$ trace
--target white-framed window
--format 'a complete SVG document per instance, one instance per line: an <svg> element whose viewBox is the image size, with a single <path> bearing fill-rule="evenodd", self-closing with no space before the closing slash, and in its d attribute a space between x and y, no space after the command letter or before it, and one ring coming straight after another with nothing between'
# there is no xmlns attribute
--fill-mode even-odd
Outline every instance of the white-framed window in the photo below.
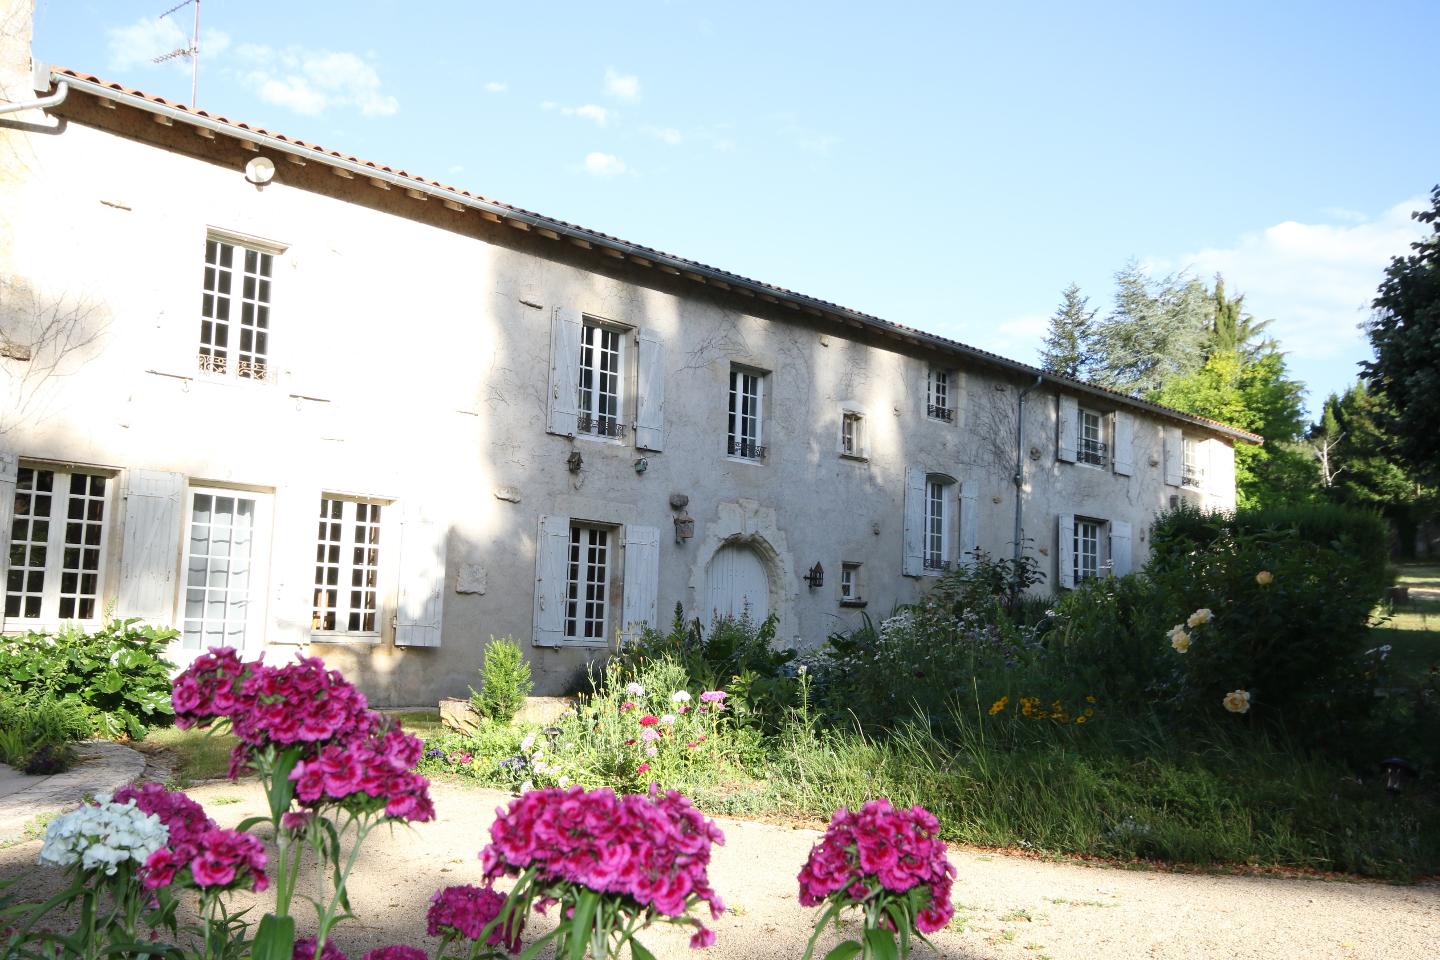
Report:
<svg viewBox="0 0 1440 960"><path fill-rule="evenodd" d="M733 366L730 373L728 414L727 455L746 460L759 461L765 459L766 449L763 440L762 412L765 374Z"/></svg>
<svg viewBox="0 0 1440 960"><path fill-rule="evenodd" d="M604 437L622 437L626 429L623 418L624 405L625 331L587 317L583 320L578 371L577 434Z"/></svg>
<svg viewBox="0 0 1440 960"><path fill-rule="evenodd" d="M926 571L941 571L949 569L951 552L952 503L954 499L954 483L948 479L928 476L925 487L923 539L923 566Z"/></svg>
<svg viewBox="0 0 1440 960"><path fill-rule="evenodd" d="M90 621L101 616L102 582L107 544L107 520L110 477L97 473L21 465L17 471L4 607L5 619L38 624L72 620Z"/></svg>
<svg viewBox="0 0 1440 960"><path fill-rule="evenodd" d="M212 234L206 241L201 325L197 356L198 370L213 375L260 382L273 381L270 359L270 314L272 298L272 277L276 251L263 249Z"/></svg>
<svg viewBox="0 0 1440 960"><path fill-rule="evenodd" d="M1104 420L1099 412L1080 407L1077 416L1077 441L1076 456L1077 462L1097 466L1104 466L1107 462L1107 447L1104 441Z"/></svg>
<svg viewBox="0 0 1440 960"><path fill-rule="evenodd" d="M1102 536L1105 526L1104 521L1080 517L1076 517L1074 522L1073 539L1073 567L1074 580L1076 584L1099 576L1102 568Z"/></svg>
<svg viewBox="0 0 1440 960"><path fill-rule="evenodd" d="M1199 442L1193 438L1185 437L1182 443L1183 456L1182 465L1182 486L1198 489L1204 487L1204 470L1200 460L1200 447Z"/></svg>
<svg viewBox="0 0 1440 960"><path fill-rule="evenodd" d="M185 578L181 603L181 651L197 652L218 644L239 649L259 643L264 608L265 578L262 559L268 554L266 532L269 528L271 499L270 495L224 488L190 487L184 565Z"/></svg>
<svg viewBox="0 0 1440 960"><path fill-rule="evenodd" d="M859 411L845 410L842 414L841 426L840 451L843 456L863 459L865 455L864 416Z"/></svg>
<svg viewBox="0 0 1440 960"><path fill-rule="evenodd" d="M848 562L842 562L840 574L840 599L842 604L857 604L863 602L862 583L861 578L862 564L858 562Z"/></svg>
<svg viewBox="0 0 1440 960"><path fill-rule="evenodd" d="M382 512L388 512L382 502L324 494L320 499L315 548L315 569L311 628L315 633L379 634L380 584L382 537Z"/></svg>
<svg viewBox="0 0 1440 960"><path fill-rule="evenodd" d="M954 407L952 401L952 383L953 377L951 371L931 367L928 372L927 385L927 417L949 423L954 421Z"/></svg>
<svg viewBox="0 0 1440 960"><path fill-rule="evenodd" d="M606 640L610 608L609 596L613 531L610 527L573 522L570 527L566 597L563 632L566 639L581 640Z"/></svg>

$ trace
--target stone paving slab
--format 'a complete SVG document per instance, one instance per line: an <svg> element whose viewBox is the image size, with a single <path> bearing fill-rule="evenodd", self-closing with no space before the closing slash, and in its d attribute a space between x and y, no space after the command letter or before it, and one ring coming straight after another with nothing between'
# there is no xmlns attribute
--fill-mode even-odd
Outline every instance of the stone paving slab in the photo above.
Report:
<svg viewBox="0 0 1440 960"><path fill-rule="evenodd" d="M77 760L70 770L49 776L27 776L6 765L0 765L0 845L23 838L26 826L38 816L60 812L75 806L88 796L114 790L139 778L145 770L145 758L132 748L106 741L92 741L76 745Z"/></svg>

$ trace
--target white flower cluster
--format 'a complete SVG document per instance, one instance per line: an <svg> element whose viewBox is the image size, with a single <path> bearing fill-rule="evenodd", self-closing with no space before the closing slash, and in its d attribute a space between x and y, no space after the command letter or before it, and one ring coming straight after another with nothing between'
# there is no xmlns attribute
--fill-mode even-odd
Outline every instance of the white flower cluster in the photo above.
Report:
<svg viewBox="0 0 1440 960"><path fill-rule="evenodd" d="M41 863L63 867L78 863L85 872L100 869L111 876L129 859L142 866L152 853L166 845L169 831L158 817L138 810L132 801L122 804L112 802L109 793L97 796L95 805L87 805L50 821L38 859Z"/></svg>

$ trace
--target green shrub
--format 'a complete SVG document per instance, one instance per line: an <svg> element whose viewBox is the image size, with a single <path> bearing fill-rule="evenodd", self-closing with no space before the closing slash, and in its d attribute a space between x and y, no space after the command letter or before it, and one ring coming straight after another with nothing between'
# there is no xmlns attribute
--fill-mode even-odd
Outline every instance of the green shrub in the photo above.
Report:
<svg viewBox="0 0 1440 960"><path fill-rule="evenodd" d="M90 711L97 736L142 739L149 727L170 724L173 714L170 699L170 675L175 666L165 658L166 647L177 631L144 626L136 620L116 620L89 634L75 627L67 627L53 635L33 632L20 636L0 637L0 696L26 705L48 699L77 701Z"/></svg>
<svg viewBox="0 0 1440 960"><path fill-rule="evenodd" d="M792 650L774 648L777 617L773 614L757 625L745 611L740 617L721 617L707 630L698 618L687 621L681 604L677 603L669 633L646 627L638 638L626 643L617 657L623 672L634 672L650 662L668 659L680 665L693 683L707 689L717 689L729 685L733 678L748 674L763 678L781 678L797 654Z"/></svg>
<svg viewBox="0 0 1440 960"><path fill-rule="evenodd" d="M483 665L481 669L482 685L479 691L472 689L471 703L478 714L502 724L508 724L525 705L525 701L533 689L531 668L520 647L512 638L497 639L492 637L484 651Z"/></svg>
<svg viewBox="0 0 1440 960"><path fill-rule="evenodd" d="M27 773L46 774L58 772L68 767L74 757L69 744L85 739L92 733L93 721L90 711L76 701L55 699L47 697L23 704L15 700L0 701L0 760Z"/></svg>

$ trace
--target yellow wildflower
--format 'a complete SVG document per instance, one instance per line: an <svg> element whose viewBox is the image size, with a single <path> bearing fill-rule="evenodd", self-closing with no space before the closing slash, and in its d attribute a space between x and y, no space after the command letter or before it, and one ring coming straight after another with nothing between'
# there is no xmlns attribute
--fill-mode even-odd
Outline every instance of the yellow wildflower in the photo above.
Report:
<svg viewBox="0 0 1440 960"><path fill-rule="evenodd" d="M1083 715L1076 717L1074 722L1078 725L1086 723L1090 713L1088 710L1085 715Z"/></svg>
<svg viewBox="0 0 1440 960"><path fill-rule="evenodd" d="M1097 702L1097 698L1093 695L1087 695L1085 699L1088 703L1092 703L1092 704Z"/></svg>
<svg viewBox="0 0 1440 960"><path fill-rule="evenodd" d="M994 702L989 710L989 715L994 716L1006 709L1009 699L1007 694Z"/></svg>
<svg viewBox="0 0 1440 960"><path fill-rule="evenodd" d="M1274 576L1269 570L1262 570L1256 574L1255 579L1256 583L1261 586L1268 586L1274 582Z"/></svg>
<svg viewBox="0 0 1440 960"><path fill-rule="evenodd" d="M1250 708L1250 693L1242 689L1238 689L1225 695L1223 702L1225 709L1230 712L1240 714L1246 713Z"/></svg>

